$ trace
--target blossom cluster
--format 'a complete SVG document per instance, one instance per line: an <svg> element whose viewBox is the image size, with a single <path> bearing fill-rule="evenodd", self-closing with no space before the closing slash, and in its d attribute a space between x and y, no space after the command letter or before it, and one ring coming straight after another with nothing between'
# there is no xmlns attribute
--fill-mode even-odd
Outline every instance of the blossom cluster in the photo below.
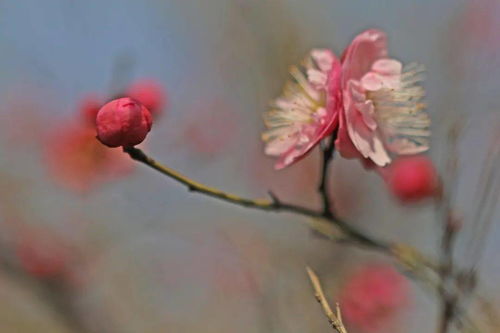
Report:
<svg viewBox="0 0 500 333"><path fill-rule="evenodd" d="M321 49L312 50L300 68L292 67L290 72L293 79L285 86L283 94L272 105L272 109L265 114L264 119L267 130L261 135L266 144L265 152L270 155L279 157L275 169L281 169L300 160L326 137L333 136L336 150L345 158L358 158L367 166L384 167L392 161L392 155L411 155L426 151L429 146L428 142L430 121L423 102L424 90L420 84L423 79L423 67L416 64L403 65L400 61L388 57L387 36L381 31L372 29L363 32L355 37L339 59L331 50Z"/></svg>

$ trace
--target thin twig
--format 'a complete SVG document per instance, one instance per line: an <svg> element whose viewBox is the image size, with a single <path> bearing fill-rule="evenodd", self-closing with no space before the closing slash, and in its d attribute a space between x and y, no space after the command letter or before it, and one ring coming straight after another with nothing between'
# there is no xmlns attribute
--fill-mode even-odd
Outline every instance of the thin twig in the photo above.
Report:
<svg viewBox="0 0 500 333"><path fill-rule="evenodd" d="M443 193L443 200L438 200L437 205L441 204L443 215L443 228L440 247L440 266L438 271L440 279L438 287L438 291L441 303L441 312L439 320L438 329L438 333L448 333L452 322L455 317L458 303L458 295L453 287L454 283L455 267L453 255L455 241L459 227L459 222L453 211L451 206L452 196L454 195L458 170L458 139L461 128L460 124L457 124L452 127L448 136L451 153L447 163L448 177L450 177L446 183L449 188Z"/></svg>
<svg viewBox="0 0 500 333"><path fill-rule="evenodd" d="M328 188L329 174L329 166L332 160L335 149L335 145L336 131L330 138L330 140L325 147L322 147L322 157L321 174L320 183L318 189L322 199L323 209L323 214L329 217L333 217L334 215L331 208L331 202Z"/></svg>
<svg viewBox="0 0 500 333"><path fill-rule="evenodd" d="M189 191L197 192L221 200L237 205L250 208L273 212L288 212L308 217L314 220L329 222L337 227L343 235L341 240L346 243L359 245L392 257L395 261L410 273L410 276L416 280L425 284L430 288L434 290L438 289L441 281L435 281L440 278L439 273L439 268L415 249L395 243L391 243L376 239L368 235L351 225L335 216L330 216L312 209L282 202L274 193L270 192L271 200L261 199L254 200L240 197L202 184L190 179L182 174L159 163L147 155L141 150L134 147L127 147L122 149L133 159L142 163L168 177L173 179L187 187ZM332 232L322 227L314 230L321 232L325 232L325 236L332 238Z"/></svg>
<svg viewBox="0 0 500 333"><path fill-rule="evenodd" d="M322 288L321 284L317 275L311 268L307 266L306 269L313 288L315 293L315 297L318 302L322 307L324 313L333 329L334 329L339 333L348 333L342 321L342 317L338 303L336 305L336 315L332 310L326 298Z"/></svg>
<svg viewBox="0 0 500 333"><path fill-rule="evenodd" d="M383 252L387 254L391 253L391 245L385 242L368 236L353 226L333 216L329 216L315 210L308 208L283 202L274 194L271 194L271 200L263 199L248 199L213 188L207 186L190 179L176 171L159 163L147 155L139 149L132 147L127 147L123 150L130 155L130 157L152 168L186 186L189 191L196 192L215 198L241 206L267 211L278 212L287 212L294 213L316 219L322 219L333 223L348 237L359 244Z"/></svg>
<svg viewBox="0 0 500 333"><path fill-rule="evenodd" d="M445 223L446 225L443 233L441 247L441 261L440 274L441 282L438 289L441 297L441 312L439 328L439 333L446 333L450 330L450 325L455 317L458 300L458 296L456 292L452 291L448 286L454 283L454 275L455 267L453 257L453 250L458 228L456 226L457 222L451 214L450 215Z"/></svg>

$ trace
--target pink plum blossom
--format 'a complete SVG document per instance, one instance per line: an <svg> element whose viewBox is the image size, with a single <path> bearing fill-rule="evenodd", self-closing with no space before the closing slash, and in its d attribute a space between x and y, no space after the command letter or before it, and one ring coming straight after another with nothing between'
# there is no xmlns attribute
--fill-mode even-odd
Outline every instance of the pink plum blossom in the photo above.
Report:
<svg viewBox="0 0 500 333"><path fill-rule="evenodd" d="M408 286L407 282L403 276L390 266L383 264L371 264L361 268L348 277L339 297L339 301L345 321L349 324L363 331L370 332L376 331L390 324L391 320L402 307L408 303Z"/></svg>
<svg viewBox="0 0 500 333"><path fill-rule="evenodd" d="M341 71L340 62L330 50L316 49L311 51L308 57L304 60L302 68L292 67L290 71L292 78L286 85L282 96L276 99L272 105L272 109L264 114L264 121L267 128L261 138L266 142L265 153L272 156L277 156L278 160L275 165L275 169L281 169L298 161L314 148L320 141L332 133L338 125L338 116L341 105L340 85Z"/></svg>
<svg viewBox="0 0 500 333"><path fill-rule="evenodd" d="M403 66L401 62L388 57L387 40L385 33L381 31L372 29L363 32L356 37L347 48L342 56L342 74L341 85L343 100L343 109L340 113L338 136L336 142L336 146L340 154L346 158L360 158L369 164L373 163L378 166L384 166L391 162L390 153L401 154L415 154L428 149L429 123L428 115L423 111L425 107L422 101L424 94L423 88L419 85L422 80L423 67L415 64Z"/></svg>
<svg viewBox="0 0 500 333"><path fill-rule="evenodd" d="M404 203L416 202L428 198L439 195L439 178L433 163L427 156L418 155L416 156L411 156L398 158L387 168L381 171L383 177L386 182L391 193L399 200Z"/></svg>

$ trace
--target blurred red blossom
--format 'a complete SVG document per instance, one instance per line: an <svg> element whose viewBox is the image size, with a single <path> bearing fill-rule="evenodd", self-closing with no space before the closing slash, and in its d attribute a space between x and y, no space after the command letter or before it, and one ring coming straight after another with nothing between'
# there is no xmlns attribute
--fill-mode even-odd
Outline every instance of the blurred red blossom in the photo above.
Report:
<svg viewBox="0 0 500 333"><path fill-rule="evenodd" d="M133 168L133 164L120 149L111 149L102 145L96 138L95 129L79 123L77 124L68 124L57 130L53 131L54 134L48 138L45 151L46 160L51 174L58 182L67 187L78 192L86 192L96 185L106 181L121 177L131 172Z"/></svg>
<svg viewBox="0 0 500 333"><path fill-rule="evenodd" d="M166 93L160 83L152 79L142 79L132 83L124 94L138 101L142 104L151 112L152 116L156 118L163 112L166 107L168 102Z"/></svg>
<svg viewBox="0 0 500 333"><path fill-rule="evenodd" d="M498 34L500 27L500 2L496 0L478 0L467 2L464 12L463 17L461 17L461 25L459 30L460 36L460 40L463 45L464 49L467 49L477 55L478 51L487 51L492 58L498 55L500 48L500 38Z"/></svg>
<svg viewBox="0 0 500 333"><path fill-rule="evenodd" d="M384 264L377 264L373 263L360 268L347 278L345 283L342 287L341 293L339 299L339 303L347 323L361 330L368 332L372 332L377 331L389 325L401 307L408 303L409 289L406 279L391 266Z"/></svg>
<svg viewBox="0 0 500 333"><path fill-rule="evenodd" d="M97 136L100 142L109 147L125 147L138 145L144 140L151 129L152 123L151 113L147 110L145 106L133 99L127 97L114 100L104 105L99 111L96 118Z"/></svg>
<svg viewBox="0 0 500 333"><path fill-rule="evenodd" d="M432 162L427 156L419 155L420 156L404 157L397 159L387 168L381 172L392 194L402 202L406 203L419 201L439 194L439 179L435 168Z"/></svg>
<svg viewBox="0 0 500 333"><path fill-rule="evenodd" d="M17 235L15 245L15 253L21 268L34 277L46 279L51 278L61 278L70 273L70 267L72 263L72 249L62 239L53 234L41 231L29 230L25 230Z"/></svg>
<svg viewBox="0 0 500 333"><path fill-rule="evenodd" d="M90 94L81 99L78 109L83 120L90 126L94 127L96 125L96 121L97 113L103 104L102 100L96 95Z"/></svg>

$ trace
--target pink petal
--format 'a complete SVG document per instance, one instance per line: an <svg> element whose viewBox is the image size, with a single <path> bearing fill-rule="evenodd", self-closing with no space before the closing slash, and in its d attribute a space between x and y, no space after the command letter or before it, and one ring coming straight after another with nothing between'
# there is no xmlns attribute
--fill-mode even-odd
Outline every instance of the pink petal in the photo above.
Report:
<svg viewBox="0 0 500 333"><path fill-rule="evenodd" d="M371 70L373 64L379 59L387 57L387 39L385 33L379 30L371 29L358 34L344 52L342 56L342 62L344 77L343 81L346 83L351 79L360 80L365 74Z"/></svg>
<svg viewBox="0 0 500 333"><path fill-rule="evenodd" d="M400 80L402 69L402 65L399 61L392 59L380 59L375 62L372 67L371 71L364 75L361 80L362 85L364 89L371 91L376 91L383 88L394 89L399 88L400 84Z"/></svg>
<svg viewBox="0 0 500 333"><path fill-rule="evenodd" d="M384 86L384 80L383 76L375 72L369 72L362 77L361 82L362 87L366 90L372 91L376 91L383 88Z"/></svg>
<svg viewBox="0 0 500 333"><path fill-rule="evenodd" d="M341 67L340 62L331 51L326 52L331 60L330 69L327 74L326 94L327 98L326 109L320 109L316 110L318 117L315 123L302 129L302 138L297 140L294 146L287 151L280 154L280 157L275 165L275 169L282 169L298 161L303 158L323 139L332 133L333 130L338 126L339 118L339 114L342 107L341 74Z"/></svg>
<svg viewBox="0 0 500 333"><path fill-rule="evenodd" d="M339 118L339 128L337 138L335 144L337 150L342 157L350 159L354 158L358 158L363 159L363 157L356 148L352 142L349 135L347 127L345 113L341 111Z"/></svg>
<svg viewBox="0 0 500 333"><path fill-rule="evenodd" d="M332 66L335 61L338 61L335 56L330 50L324 49L315 49L311 51L311 56L317 64L318 66L321 71L326 72L332 69Z"/></svg>
<svg viewBox="0 0 500 333"><path fill-rule="evenodd" d="M374 63L372 67L372 71L376 72L382 75L391 76L396 75L400 75L402 71L402 63L397 60L393 59L379 59Z"/></svg>
<svg viewBox="0 0 500 333"><path fill-rule="evenodd" d="M346 121L348 133L354 145L365 158L369 158L379 166L383 166L387 164L391 161L381 139L376 131L372 130L366 125L363 113L358 108L359 103L354 103L352 92L356 90L355 86L357 85L352 80L344 92L344 102L346 117Z"/></svg>

